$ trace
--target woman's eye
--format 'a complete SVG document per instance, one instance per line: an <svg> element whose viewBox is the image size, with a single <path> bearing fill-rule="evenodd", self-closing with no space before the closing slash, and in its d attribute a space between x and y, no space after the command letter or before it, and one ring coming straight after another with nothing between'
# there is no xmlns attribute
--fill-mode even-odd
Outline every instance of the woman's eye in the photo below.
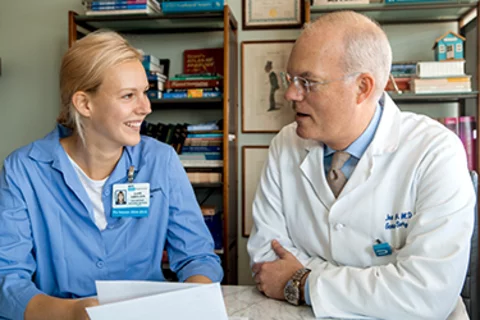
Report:
<svg viewBox="0 0 480 320"><path fill-rule="evenodd" d="M125 95L121 98L128 100L132 98L133 97L133 93L130 93Z"/></svg>

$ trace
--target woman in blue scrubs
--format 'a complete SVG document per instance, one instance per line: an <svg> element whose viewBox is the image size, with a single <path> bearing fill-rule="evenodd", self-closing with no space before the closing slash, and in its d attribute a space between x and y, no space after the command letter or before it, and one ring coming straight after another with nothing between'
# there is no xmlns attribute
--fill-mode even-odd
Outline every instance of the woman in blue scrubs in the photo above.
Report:
<svg viewBox="0 0 480 320"><path fill-rule="evenodd" d="M85 307L99 304L95 299L76 299L95 295L95 280L165 280L161 268L162 253L164 249L168 252L170 267L180 281L205 283L222 281L223 273L219 258L214 253L213 240L205 224L190 183L175 151L168 145L140 135L140 124L152 110L146 92L149 86L140 53L118 34L111 32L95 32L76 42L63 57L60 74L61 110L57 127L45 137L15 151L5 161L0 176L0 318L15 319L87 319ZM117 205L115 195L123 191L126 204Z"/></svg>

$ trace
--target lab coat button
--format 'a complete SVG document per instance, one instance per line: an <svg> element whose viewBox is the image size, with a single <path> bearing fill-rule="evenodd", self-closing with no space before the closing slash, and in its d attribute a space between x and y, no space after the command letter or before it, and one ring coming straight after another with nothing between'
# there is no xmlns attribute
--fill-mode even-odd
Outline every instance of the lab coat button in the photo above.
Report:
<svg viewBox="0 0 480 320"><path fill-rule="evenodd" d="M343 224L339 223L335 225L335 229L338 231L339 231L345 227L345 225Z"/></svg>
<svg viewBox="0 0 480 320"><path fill-rule="evenodd" d="M100 260L96 263L96 266L100 269L102 269L103 268L105 264L104 261Z"/></svg>

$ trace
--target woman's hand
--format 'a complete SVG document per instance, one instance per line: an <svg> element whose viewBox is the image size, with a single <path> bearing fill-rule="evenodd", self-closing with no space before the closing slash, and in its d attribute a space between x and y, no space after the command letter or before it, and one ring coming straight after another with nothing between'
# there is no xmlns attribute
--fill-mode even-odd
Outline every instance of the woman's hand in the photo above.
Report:
<svg viewBox="0 0 480 320"><path fill-rule="evenodd" d="M71 315L70 319L73 320L83 320L90 319L87 314L86 309L88 307L98 306L99 304L98 300L94 298L85 298L87 299L82 299L74 300L72 306L71 311Z"/></svg>
<svg viewBox="0 0 480 320"><path fill-rule="evenodd" d="M99 305L97 298L75 299L62 299L41 294L38 294L31 299L25 311L24 316L25 320L81 320L85 320L89 319L88 315L85 308Z"/></svg>

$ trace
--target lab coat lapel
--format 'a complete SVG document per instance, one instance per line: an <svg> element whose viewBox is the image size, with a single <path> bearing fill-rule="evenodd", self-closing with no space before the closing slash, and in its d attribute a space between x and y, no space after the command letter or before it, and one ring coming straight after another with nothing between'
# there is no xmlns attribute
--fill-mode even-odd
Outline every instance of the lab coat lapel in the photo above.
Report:
<svg viewBox="0 0 480 320"><path fill-rule="evenodd" d="M324 151L323 144L314 143L316 144L307 144L306 149L306 155L300 165L300 169L304 178L311 188L313 188L317 196L326 208L330 208L335 199L333 193L327 183L324 171L324 165L323 161Z"/></svg>
<svg viewBox="0 0 480 320"><path fill-rule="evenodd" d="M361 188L373 173L375 168L375 159L393 152L398 148L400 133L401 114L398 108L388 95L389 94L384 93L379 102L383 110L383 114L373 140L364 153L339 196L340 199L356 189Z"/></svg>

